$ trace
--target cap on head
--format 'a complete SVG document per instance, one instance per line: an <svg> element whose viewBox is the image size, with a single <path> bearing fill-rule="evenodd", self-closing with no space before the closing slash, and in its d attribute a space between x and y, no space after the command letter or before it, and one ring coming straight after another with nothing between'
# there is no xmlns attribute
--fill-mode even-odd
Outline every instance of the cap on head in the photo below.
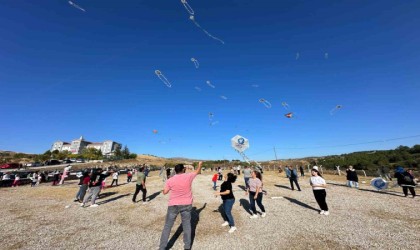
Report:
<svg viewBox="0 0 420 250"><path fill-rule="evenodd" d="M318 166L313 166L312 170L314 170L319 171Z"/></svg>

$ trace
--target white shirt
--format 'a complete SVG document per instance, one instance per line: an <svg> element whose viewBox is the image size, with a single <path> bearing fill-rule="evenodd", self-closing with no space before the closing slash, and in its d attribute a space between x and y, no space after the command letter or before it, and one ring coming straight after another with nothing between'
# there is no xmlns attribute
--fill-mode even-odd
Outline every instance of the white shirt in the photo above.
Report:
<svg viewBox="0 0 420 250"><path fill-rule="evenodd" d="M315 185L319 185L326 184L325 180L322 177L318 176L311 176L310 180L310 184ZM313 190L320 190L325 189L324 187L313 187Z"/></svg>
<svg viewBox="0 0 420 250"><path fill-rule="evenodd" d="M113 179L118 179L118 173L117 172L113 174Z"/></svg>

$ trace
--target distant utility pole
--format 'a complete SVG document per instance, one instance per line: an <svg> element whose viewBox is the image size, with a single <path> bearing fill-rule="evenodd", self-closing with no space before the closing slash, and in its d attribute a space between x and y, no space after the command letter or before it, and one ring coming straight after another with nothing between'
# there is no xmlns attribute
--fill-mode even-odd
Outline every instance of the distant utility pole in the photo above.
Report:
<svg viewBox="0 0 420 250"><path fill-rule="evenodd" d="M278 160L275 146L273 146L274 154L275 152L275 156L276 162Z"/></svg>

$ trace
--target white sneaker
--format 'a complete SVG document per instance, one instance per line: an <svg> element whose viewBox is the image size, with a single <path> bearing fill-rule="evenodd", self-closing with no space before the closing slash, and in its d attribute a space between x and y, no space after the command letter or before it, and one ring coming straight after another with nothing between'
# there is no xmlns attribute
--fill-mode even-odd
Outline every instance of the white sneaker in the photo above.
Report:
<svg viewBox="0 0 420 250"><path fill-rule="evenodd" d="M249 217L252 219L257 219L258 217L258 215L254 214L253 215Z"/></svg>
<svg viewBox="0 0 420 250"><path fill-rule="evenodd" d="M318 213L321 215L322 215L326 212L323 210L322 210Z"/></svg>
<svg viewBox="0 0 420 250"><path fill-rule="evenodd" d="M266 213L264 213L266 212L262 213L261 217L264 217L262 218L266 217Z"/></svg>
<svg viewBox="0 0 420 250"><path fill-rule="evenodd" d="M141 204L145 205L149 203L148 201L145 201Z"/></svg>
<svg viewBox="0 0 420 250"><path fill-rule="evenodd" d="M222 224L220 225L223 227L228 226L230 224L228 223L230 222L226 221Z"/></svg>
<svg viewBox="0 0 420 250"><path fill-rule="evenodd" d="M325 211L324 214L325 215L327 215L325 216L329 215L329 211Z"/></svg>
<svg viewBox="0 0 420 250"><path fill-rule="evenodd" d="M234 226L233 227L232 226L228 232L231 233L232 233L238 229Z"/></svg>
<svg viewBox="0 0 420 250"><path fill-rule="evenodd" d="M84 207L85 205L86 204L82 203L81 202L80 207Z"/></svg>
<svg viewBox="0 0 420 250"><path fill-rule="evenodd" d="M88 207L98 207L100 205L94 204L93 204Z"/></svg>

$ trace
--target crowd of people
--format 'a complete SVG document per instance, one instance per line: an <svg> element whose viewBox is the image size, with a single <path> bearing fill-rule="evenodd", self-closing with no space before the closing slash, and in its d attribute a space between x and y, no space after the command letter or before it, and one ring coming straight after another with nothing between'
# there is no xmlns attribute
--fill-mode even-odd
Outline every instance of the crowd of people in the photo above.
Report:
<svg viewBox="0 0 420 250"><path fill-rule="evenodd" d="M166 166L162 167L159 174L165 184L162 191L164 195L169 194L168 207L164 227L161 235L159 249L166 249L171 230L178 214L181 215L182 224L184 235L184 249L191 249L191 216L193 200L192 189L193 180L202 170L202 161L197 168L187 165L179 164L172 168ZM264 185L262 173L257 168L253 169L248 166L243 167L234 167L224 176L222 168L215 168L211 179L215 197L220 196L222 200L222 208L221 213L224 220L221 227L229 227L228 233L234 233L237 229L232 211L235 200L233 185L239 176L243 173L244 188L250 204L251 219L263 218L267 216L263 201ZM112 175L111 188L115 183L118 187L119 172L118 168L113 167L105 169L99 168L83 170L79 176L79 188L74 201L80 202L80 207L85 207L90 203L89 207L97 207L96 201L101 191L105 186L106 179ZM316 201L319 206L319 214L328 216L330 213L326 198L327 194L326 190L327 184L316 165L310 171L309 183ZM132 202L136 204L138 193L142 192L141 201L145 204L149 203L146 199L147 195L146 181L150 168L144 165L127 168L127 183L132 182L132 177L136 176L136 184ZM48 178L52 177L52 185L58 185L63 184L65 179L68 175L71 167L67 167L63 172L57 170L50 173L37 171L27 175L31 180L31 186L35 187ZM406 171L401 167L396 167L394 177L402 188L405 196L410 192L413 198L416 196L415 190L416 180L411 169ZM304 177L303 167L286 166L284 170L287 178L289 178L291 190L296 186L297 190L302 191L298 181L299 177ZM348 166L346 173L347 187L359 188L359 179L356 171L352 166ZM13 186L18 186L20 179L18 173L14 178ZM217 181L223 181L218 191L217 189ZM6 172L1 179L9 178ZM189 167L193 172L185 173ZM257 211L257 205L260 211Z"/></svg>

